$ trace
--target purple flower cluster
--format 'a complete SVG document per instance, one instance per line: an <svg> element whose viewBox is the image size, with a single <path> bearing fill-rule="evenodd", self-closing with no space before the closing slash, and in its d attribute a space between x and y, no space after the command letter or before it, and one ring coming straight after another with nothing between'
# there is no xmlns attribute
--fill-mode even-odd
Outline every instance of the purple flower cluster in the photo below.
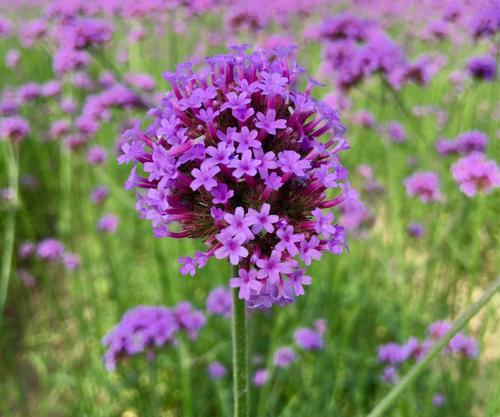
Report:
<svg viewBox="0 0 500 417"><path fill-rule="evenodd" d="M172 84L172 91L166 94L159 107L150 110L153 121L144 133L135 128L126 132L126 141L119 163L133 162L134 166L126 187L146 190L139 194L137 205L141 217L151 220L155 237L202 238L209 249L205 252L198 252L194 258L181 258L182 272L192 274L212 257L229 260L232 265L239 266L238 277L231 278L231 287L240 288L239 296L253 307L269 307L274 304L283 305L292 302L295 296L304 294L304 286L312 282L299 263L307 265L321 258L323 252L341 253L346 235L342 227L334 223L334 214L327 210L341 203L348 185L347 170L340 164L339 153L349 147L342 136L343 128L335 111L310 96L312 80L303 94L293 87L303 70L289 57L295 48L281 47L271 51L259 50L246 55L244 47L234 47L234 53L207 58L204 66L196 72L193 62L180 65L175 73L164 73L165 78ZM326 197L329 189L338 192L334 198Z"/></svg>
<svg viewBox="0 0 500 417"><path fill-rule="evenodd" d="M488 139L485 133L477 130L470 130L472 131L463 132L454 139L439 139L436 143L436 148L440 155L459 154L466 155L475 152L484 152L488 143Z"/></svg>
<svg viewBox="0 0 500 417"><path fill-rule="evenodd" d="M66 251L64 244L55 238L46 238L37 243L34 243L30 241L25 241L20 244L18 250L18 255L20 259L26 260L34 255L39 259L45 262L62 264L67 270L71 271L77 269L80 265L80 257L74 253Z"/></svg>
<svg viewBox="0 0 500 417"><path fill-rule="evenodd" d="M231 290L227 288L223 287L219 287L212 290L209 294L206 301L206 308L208 312L214 315L220 315L225 317L230 318L232 314L232 297Z"/></svg>
<svg viewBox="0 0 500 417"><path fill-rule="evenodd" d="M109 234L114 234L116 231L118 227L119 223L119 219L116 215L110 214L105 214L99 219L98 224L97 226L99 231Z"/></svg>
<svg viewBox="0 0 500 417"><path fill-rule="evenodd" d="M495 161L486 159L486 155L476 152L462 158L452 165L451 170L453 176L455 180L459 185L461 191L469 197L474 197L479 191L487 194L491 193L494 188L500 187L500 169Z"/></svg>
<svg viewBox="0 0 500 417"><path fill-rule="evenodd" d="M324 335L326 331L327 324L325 319L317 319L314 323L314 328L300 328L296 330L293 337L296 345L302 350L311 351L316 351L324 349ZM275 350L272 357L272 363L274 368L284 369L288 368L299 359L298 355L292 347L286 346L282 346ZM253 384L259 387L266 384L271 377L271 369L261 368L254 373ZM262 361L260 357L255 362L256 365L261 365Z"/></svg>
<svg viewBox="0 0 500 417"><path fill-rule="evenodd" d="M432 323L428 328L428 338L421 341L415 337L411 337L403 344L392 342L382 345L378 349L378 360L387 365L382 374L382 379L387 382L392 383L397 381L398 377L398 367L403 363L411 359L418 361L422 360L426 354L432 347L435 342L443 337L448 333L452 326L451 322L444 320ZM457 354L470 359L474 358L478 356L478 344L476 340L459 332L450 341L448 345L444 350L444 354Z"/></svg>
<svg viewBox="0 0 500 417"><path fill-rule="evenodd" d="M418 57L414 62L408 62L404 52L378 24L347 13L325 19L319 29L319 36L324 45L323 53L327 68L333 72L338 86L343 89L349 89L375 74L381 74L392 87L398 89L406 82L411 81L421 85L426 85L439 70L442 65L441 60L425 56Z"/></svg>
<svg viewBox="0 0 500 417"><path fill-rule="evenodd" d="M427 203L435 201L442 201L444 197L441 192L440 187L439 178L437 174L433 172L417 172L405 179L404 184L406 188L406 193L410 196L419 198L423 203Z"/></svg>
<svg viewBox="0 0 500 417"><path fill-rule="evenodd" d="M471 57L467 63L467 69L470 76L475 79L490 82L496 78L497 74L497 65L496 60L493 56L489 55Z"/></svg>
<svg viewBox="0 0 500 417"><path fill-rule="evenodd" d="M210 363L207 370L209 377L213 380L218 380L222 378L227 374L227 370L225 366L221 363L217 361Z"/></svg>
<svg viewBox="0 0 500 417"><path fill-rule="evenodd" d="M294 336L295 343L301 348L305 350L319 350L323 349L324 345L324 334L326 330L326 321L320 319L315 322L314 328L300 328L295 331Z"/></svg>
<svg viewBox="0 0 500 417"><path fill-rule="evenodd" d="M107 350L104 356L105 367L110 371L114 370L118 362L128 357L146 353L149 360L154 359L157 350L175 343L178 336L182 331L186 332L192 340L196 339L198 332L205 324L205 317L200 311L196 310L187 302L182 302L174 308L170 308L159 306L138 306L127 311L119 322L103 339L103 343Z"/></svg>
<svg viewBox="0 0 500 417"><path fill-rule="evenodd" d="M0 139L4 140L8 140L14 142L19 142L25 138L29 134L31 129L29 122L25 119L19 116L12 116L0 120Z"/></svg>

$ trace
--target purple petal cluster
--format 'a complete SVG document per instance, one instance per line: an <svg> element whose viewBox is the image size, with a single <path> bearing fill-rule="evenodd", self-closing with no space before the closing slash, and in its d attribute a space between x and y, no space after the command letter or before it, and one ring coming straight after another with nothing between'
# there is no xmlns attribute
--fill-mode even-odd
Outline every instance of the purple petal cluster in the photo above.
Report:
<svg viewBox="0 0 500 417"><path fill-rule="evenodd" d="M227 374L227 370L225 366L221 363L217 361L216 361L209 364L207 370L209 377L213 380L217 380L221 379Z"/></svg>
<svg viewBox="0 0 500 417"><path fill-rule="evenodd" d="M215 315L220 315L225 317L230 318L232 314L232 294L230 289L223 287L219 287L212 290L209 294L206 301L206 308L209 313Z"/></svg>
<svg viewBox="0 0 500 417"><path fill-rule="evenodd" d="M485 152L488 141L488 138L484 132L476 130L471 130L460 134L454 139L439 139L436 143L436 148L440 155L458 154L467 155L476 152Z"/></svg>
<svg viewBox="0 0 500 417"><path fill-rule="evenodd" d="M404 184L406 188L406 193L410 196L419 198L423 203L427 203L435 201L443 201L443 196L440 189L439 176L433 172L417 172L405 179Z"/></svg>
<svg viewBox="0 0 500 417"><path fill-rule="evenodd" d="M403 363L413 359L419 362L432 347L434 343L446 335L452 327L452 323L446 320L441 320L433 323L428 326L428 338L420 341L415 337L411 337L403 344L392 342L379 346L378 351L378 360L387 365L383 371L381 377L385 382L393 383L397 381L398 377L398 368ZM471 359L477 357L479 352L478 344L476 340L459 332L450 341L444 351L444 355L455 354Z"/></svg>
<svg viewBox="0 0 500 417"><path fill-rule="evenodd" d="M475 79L490 82L496 78L497 74L497 65L495 57L491 55L484 55L470 58L467 63L467 70L470 76Z"/></svg>
<svg viewBox="0 0 500 417"><path fill-rule="evenodd" d="M114 370L118 362L128 357L146 353L149 359L154 358L157 351L164 347L175 343L179 334L184 331L194 340L199 330L205 325L205 318L201 312L196 310L187 302L183 302L173 309L161 306L137 306L127 311L116 326L103 338L103 343L107 350L104 356L105 367L110 371Z"/></svg>
<svg viewBox="0 0 500 417"><path fill-rule="evenodd" d="M68 271L72 271L78 268L81 262L79 255L72 252L67 251L63 243L55 238L46 238L37 243L34 243L30 241L24 241L19 245L18 252L18 257L24 261L28 261L34 254L39 260L50 263L55 263L63 265Z"/></svg>
<svg viewBox="0 0 500 417"><path fill-rule="evenodd" d="M301 348L305 350L319 350L323 349L324 345L324 341L322 333L315 329L307 328L300 328L295 331L294 336L295 343Z"/></svg>
<svg viewBox="0 0 500 417"><path fill-rule="evenodd" d="M231 264L239 267L238 276L231 279L231 287L240 289L240 298L247 300L250 307L269 307L274 304L284 305L293 301L294 297L304 293L303 286L311 283L300 264L309 265L326 251L338 253L344 244L345 233L328 210L343 202L349 174L339 161L340 152L348 148L337 113L310 95L312 83L301 93L294 87L303 70L289 57L294 49L281 47L271 51L260 50L247 54L243 48L234 48L236 52L207 58L201 68L192 63L181 64L175 73L164 73L165 78L172 84L172 91L166 94L159 107L149 110L153 121L143 133L136 128L126 132L127 142L119 159L120 163L134 162L134 166L126 187L140 189L137 206L142 218L151 220L155 237L201 238L209 249L192 259L181 258L183 273L194 274L196 269L203 267L209 258L228 259ZM333 190L334 197L327 197L327 190Z"/></svg>
<svg viewBox="0 0 500 417"><path fill-rule="evenodd" d="M488 160L483 153L476 152L462 158L452 165L451 170L453 177L458 184L462 192L469 197L474 197L479 191L487 194L491 193L494 188L500 187L500 169L496 162L492 160Z"/></svg>
<svg viewBox="0 0 500 417"><path fill-rule="evenodd" d="M14 116L10 117L7 117L0 120L0 139L4 140L8 140L14 142L19 142L25 138L29 134L31 130L29 122L25 119L19 116Z"/></svg>

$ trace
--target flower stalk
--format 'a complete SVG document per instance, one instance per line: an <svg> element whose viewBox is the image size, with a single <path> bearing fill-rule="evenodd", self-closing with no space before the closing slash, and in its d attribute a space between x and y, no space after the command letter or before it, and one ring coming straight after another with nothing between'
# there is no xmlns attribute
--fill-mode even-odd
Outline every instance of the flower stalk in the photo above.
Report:
<svg viewBox="0 0 500 417"><path fill-rule="evenodd" d="M232 330L233 358L233 382L234 404L234 417L249 417L249 399L248 376L247 328L246 319L246 308L245 301L238 297L238 288L233 288L233 307ZM234 273L237 274L237 269L235 266Z"/></svg>
<svg viewBox="0 0 500 417"><path fill-rule="evenodd" d="M16 217L18 205L18 153L17 144L12 145L8 140L5 147L6 151L4 157L7 168L10 188L13 192L13 199L10 203L5 220L3 236L3 244L1 264L0 275L0 330L2 323L7 296L8 289L12 266L12 258L13 254L15 237Z"/></svg>

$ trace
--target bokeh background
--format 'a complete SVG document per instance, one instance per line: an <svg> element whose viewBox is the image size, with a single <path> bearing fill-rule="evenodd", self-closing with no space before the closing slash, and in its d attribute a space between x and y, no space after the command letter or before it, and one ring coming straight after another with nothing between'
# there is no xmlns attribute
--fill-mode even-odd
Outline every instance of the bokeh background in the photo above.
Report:
<svg viewBox="0 0 500 417"><path fill-rule="evenodd" d="M230 264L213 260L194 277L180 275L177 257L192 254L203 245L189 240L153 239L149 222L137 218L134 193L123 189L130 168L117 163L123 130L147 113L137 96L156 102L170 87L161 74L184 60L226 51L228 45L247 43L259 47L298 44L298 60L314 78L326 85L313 92L340 111L351 147L343 159L362 204L338 217L349 230L349 251L337 256L327 255L309 269L314 284L291 306L250 314L251 372L267 368L269 376L263 385L252 385L253 416L364 416L392 388L381 376L384 366L377 357L377 347L389 342L404 343L410 336L425 340L429 323L455 318L499 275L499 192L464 195L449 168L462 157L457 150L444 154L436 143L443 138L455 139L465 132L478 131L488 140L479 150L492 160L500 159L499 79L472 72L468 61L473 57L487 55L498 60L499 1L362 1L229 1L219 0L180 1L150 0L118 1L0 1L0 122L17 114L29 122L30 132L21 140L9 138L4 126L0 143L0 234L3 309L0 333L0 415L4 417L231 416L231 373L216 381L207 374L207 366L214 360L231 367L230 320L207 311L206 300L211 289L229 284ZM496 296L463 331L478 341L478 356L448 355L439 357L398 400L387 416L500 416L500 339L498 320L500 299ZM196 340L180 339L177 345L161 348L152 362L141 355L125 360L111 373L103 365L104 346L100 342L127 310L138 305L175 305L186 299L208 319ZM393 43L381 60L415 63L423 80L394 81L382 67L347 86L340 81L345 74L327 54L338 39L327 38L325 18L344 13L366 20L379 27ZM96 19L110 25L111 38L80 52L84 57L63 50L65 26L81 19ZM426 203L406 192L404 179L421 170L437 173L442 199ZM310 352L295 345L293 334L300 327L312 327L318 318L325 319L324 348ZM281 346L293 346L298 359L286 370L273 366L273 353ZM51 237L64 246L54 260L41 259L39 243ZM90 118L83 110L98 102L99 113ZM111 92L118 84L129 92L127 99ZM411 365L408 360L397 369L402 376Z"/></svg>

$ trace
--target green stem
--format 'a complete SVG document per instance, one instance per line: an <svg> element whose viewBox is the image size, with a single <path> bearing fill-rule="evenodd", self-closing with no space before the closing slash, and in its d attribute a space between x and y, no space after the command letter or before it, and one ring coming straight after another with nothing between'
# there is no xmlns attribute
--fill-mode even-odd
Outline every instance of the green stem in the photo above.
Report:
<svg viewBox="0 0 500 417"><path fill-rule="evenodd" d="M238 298L238 290L236 287L233 291L233 308L232 331L233 357L233 384L234 406L234 417L249 417L249 398L248 375L247 333L246 318L246 306L245 301Z"/></svg>
<svg viewBox="0 0 500 417"><path fill-rule="evenodd" d="M8 289L12 266L12 260L15 237L16 218L18 202L18 162L17 152L9 141L6 145L7 150L5 157L9 180L9 186L13 192L13 200L7 212L3 240L2 261L0 275L0 330L2 323L7 296Z"/></svg>
<svg viewBox="0 0 500 417"><path fill-rule="evenodd" d="M414 365L406 375L401 380L376 406L367 417L379 417L385 415L387 410L404 390L415 380L422 371L428 367L433 358L437 355L447 346L450 341L469 321L473 317L487 304L500 287L500 276L486 290L480 299L465 310L456 321L449 332L435 344L431 350L426 355L423 360Z"/></svg>
<svg viewBox="0 0 500 417"><path fill-rule="evenodd" d="M181 367L181 378L183 398L182 397L183 415L185 417L191 417L194 415L193 412L192 391L191 386L191 362L189 352L187 346L186 340L182 339L179 345L179 356Z"/></svg>

